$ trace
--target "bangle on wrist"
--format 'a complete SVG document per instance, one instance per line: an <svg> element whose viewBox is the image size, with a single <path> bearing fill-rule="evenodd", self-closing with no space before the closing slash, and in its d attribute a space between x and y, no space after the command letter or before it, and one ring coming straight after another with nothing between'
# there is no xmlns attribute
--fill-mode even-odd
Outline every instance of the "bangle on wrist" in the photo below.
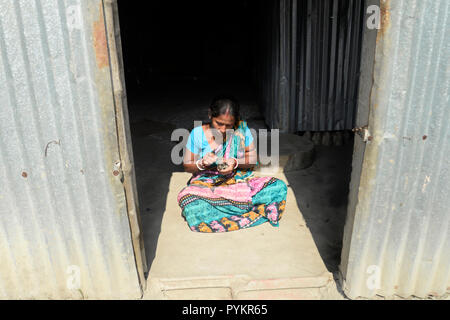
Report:
<svg viewBox="0 0 450 320"><path fill-rule="evenodd" d="M230 159L234 159L236 162L236 164L234 168L235 170L237 168L239 164L237 159L233 157Z"/></svg>
<svg viewBox="0 0 450 320"><path fill-rule="evenodd" d="M204 171L205 170L204 166L202 169L199 165L199 161L202 161L202 159L200 159L196 161L196 165L197 167L200 171Z"/></svg>

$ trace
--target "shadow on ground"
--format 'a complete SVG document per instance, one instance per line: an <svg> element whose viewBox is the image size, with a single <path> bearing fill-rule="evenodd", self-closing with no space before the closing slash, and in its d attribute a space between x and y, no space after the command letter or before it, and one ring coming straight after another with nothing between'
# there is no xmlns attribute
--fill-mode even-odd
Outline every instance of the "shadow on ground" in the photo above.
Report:
<svg viewBox="0 0 450 320"><path fill-rule="evenodd" d="M298 171L284 173L295 195L298 206L311 233L323 261L330 272L335 273L339 266L345 220L347 212L347 208L353 149L353 139L349 139L344 146L315 146L315 160L311 167Z"/></svg>
<svg viewBox="0 0 450 320"><path fill-rule="evenodd" d="M169 124L147 119L131 126L134 155L136 179L143 232L145 235L145 249L147 262L147 266L150 267L155 255L159 235L164 211L165 211L169 184L173 172L182 171L181 166L177 166L173 164L170 158L171 150L174 144L170 142L170 133L176 128Z"/></svg>

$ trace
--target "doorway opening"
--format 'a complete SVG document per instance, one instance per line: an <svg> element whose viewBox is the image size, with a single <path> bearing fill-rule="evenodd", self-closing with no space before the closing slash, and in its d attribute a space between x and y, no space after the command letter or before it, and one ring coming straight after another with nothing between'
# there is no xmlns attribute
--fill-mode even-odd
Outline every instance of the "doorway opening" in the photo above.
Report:
<svg viewBox="0 0 450 320"><path fill-rule="evenodd" d="M230 278L251 281L270 279L283 279L281 287L270 286L271 291L325 285L330 276L338 272L347 208L353 149L353 134L340 134L337 144L315 141L315 160L308 168L287 172L281 176L289 188L286 212L280 222L280 229L265 225L236 232L210 235L192 233L182 218L175 195L186 185L189 175L183 172L183 166L172 163L171 150L178 142L171 142L172 131L181 128L192 130L195 120L207 121L207 107L215 95L228 94L235 96L241 104L241 115L253 129L269 129L272 122L265 118L268 106L263 106L267 83L261 83L261 64L268 58L266 37L272 18L267 10L269 1L247 0L177 2L149 1L144 4L118 0L118 4L128 106L140 211L149 277L160 279L159 284L169 297L176 298L179 290L189 288L185 279L218 280L213 286L228 286L219 281ZM261 283L242 291L241 297L254 298L246 293L265 288ZM217 293L222 298L228 298L231 292L224 290ZM296 130L297 135L308 136L308 132Z"/></svg>

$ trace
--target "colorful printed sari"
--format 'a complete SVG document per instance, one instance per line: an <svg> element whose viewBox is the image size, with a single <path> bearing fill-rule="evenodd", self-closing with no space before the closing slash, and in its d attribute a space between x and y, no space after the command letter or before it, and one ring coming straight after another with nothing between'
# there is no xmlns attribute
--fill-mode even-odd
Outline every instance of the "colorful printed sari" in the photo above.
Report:
<svg viewBox="0 0 450 320"><path fill-rule="evenodd" d="M252 169L237 169L228 175L220 175L216 169L202 171L192 176L185 187L178 194L178 203L182 210L182 214L192 231L209 233L232 231L255 226L268 222L274 227L278 227L280 218L285 210L287 187L283 181L273 177L255 177ZM214 151L217 156L225 159L233 157L240 158L244 157L245 144L244 144L247 125L245 121L240 121L232 136Z"/></svg>

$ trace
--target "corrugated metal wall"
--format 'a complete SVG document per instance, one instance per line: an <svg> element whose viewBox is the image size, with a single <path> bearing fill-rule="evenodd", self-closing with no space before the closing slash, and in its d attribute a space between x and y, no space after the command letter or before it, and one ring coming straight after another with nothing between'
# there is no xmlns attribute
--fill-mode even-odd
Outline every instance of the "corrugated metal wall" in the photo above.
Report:
<svg viewBox="0 0 450 320"><path fill-rule="evenodd" d="M354 127L357 99L364 10L363 0L281 0L279 1L265 1L261 19L268 21L262 33L262 47L260 51L265 54L261 62L261 84L259 89L260 101L267 124L273 128L280 128L283 132L348 130Z"/></svg>
<svg viewBox="0 0 450 320"><path fill-rule="evenodd" d="M260 5L260 18L265 21L260 27L260 37L259 41L260 45L259 68L257 76L259 103L267 125L272 128L278 128L283 132L292 132L295 125L295 118L290 117L296 113L296 55L296 32L297 0L281 0L277 1L269 0L263 0Z"/></svg>
<svg viewBox="0 0 450 320"><path fill-rule="evenodd" d="M261 24L259 37L259 52L261 52L256 78L258 86L258 97L261 110L264 115L267 124L272 128L280 128L280 121L278 113L279 108L277 104L279 92L279 63L280 55L278 51L280 22L279 21L280 1L261 0L260 10L259 14L260 20L264 18L265 23Z"/></svg>
<svg viewBox="0 0 450 320"><path fill-rule="evenodd" d="M443 295L450 290L450 234L449 229L450 209L450 168L449 163L450 145L449 140L450 98L450 45L448 38L450 31L450 2L446 0L397 0L393 1L381 1L382 27L378 33L375 62L374 81L370 106L369 130L374 139L366 145L357 203L352 226L346 228L351 235L348 261L342 261L341 270L345 279L344 290L349 297L372 297L376 294L389 297L395 294L404 297L415 296L422 297Z"/></svg>
<svg viewBox="0 0 450 320"><path fill-rule="evenodd" d="M299 1L298 14L298 76L298 104L296 131L323 131L346 130L353 129L356 111L360 62L361 58L361 39L364 11L363 0L305 0Z"/></svg>
<svg viewBox="0 0 450 320"><path fill-rule="evenodd" d="M113 175L119 157L111 79L106 39L102 0L1 0L0 5L0 260L0 298L107 298L138 298L141 294L131 239L124 189L119 176ZM80 270L79 287L77 276Z"/></svg>

